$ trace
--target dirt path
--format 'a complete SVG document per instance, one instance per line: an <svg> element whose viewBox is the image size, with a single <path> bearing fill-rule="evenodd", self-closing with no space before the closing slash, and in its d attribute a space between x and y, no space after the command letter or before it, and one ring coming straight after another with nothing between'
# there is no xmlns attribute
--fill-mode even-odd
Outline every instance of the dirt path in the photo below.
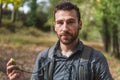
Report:
<svg viewBox="0 0 120 80"><path fill-rule="evenodd" d="M8 80L5 73L6 73L5 68L6 63L11 57L15 59L17 62L17 63L20 67L21 68L26 71L30 71L31 72L33 68L34 62L38 53L43 49L39 47L29 48L27 48L23 47L25 48L21 47L11 47L13 46L6 47L0 46L0 59L3 59L1 60L3 61L0 60L1 64L2 63L0 69L0 80ZM29 80L29 79L31 75L32 74L24 73L25 74L24 79L25 80Z"/></svg>

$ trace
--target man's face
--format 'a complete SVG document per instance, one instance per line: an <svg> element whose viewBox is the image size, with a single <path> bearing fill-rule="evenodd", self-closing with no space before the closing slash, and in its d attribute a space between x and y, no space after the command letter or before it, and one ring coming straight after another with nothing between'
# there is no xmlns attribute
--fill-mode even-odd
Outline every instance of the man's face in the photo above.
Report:
<svg viewBox="0 0 120 80"><path fill-rule="evenodd" d="M54 26L55 24L55 32L56 32L58 37L61 43L62 41L63 44L67 44L65 45L73 43L78 37L79 31L81 28L82 24L81 20L79 23L76 12L75 10L68 10L70 11L66 10L58 10L55 14L55 21Z"/></svg>

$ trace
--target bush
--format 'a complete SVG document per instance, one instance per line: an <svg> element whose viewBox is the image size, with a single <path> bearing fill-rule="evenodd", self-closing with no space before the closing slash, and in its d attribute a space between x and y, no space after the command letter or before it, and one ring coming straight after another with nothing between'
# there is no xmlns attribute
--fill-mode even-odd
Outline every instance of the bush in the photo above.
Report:
<svg viewBox="0 0 120 80"><path fill-rule="evenodd" d="M0 34L9 34L11 32L9 30L4 27L1 27L0 30Z"/></svg>
<svg viewBox="0 0 120 80"><path fill-rule="evenodd" d="M35 37L38 37L44 35L44 33L43 32L39 30L34 27L30 27L28 28L24 28L19 31L19 33L26 35L31 35Z"/></svg>

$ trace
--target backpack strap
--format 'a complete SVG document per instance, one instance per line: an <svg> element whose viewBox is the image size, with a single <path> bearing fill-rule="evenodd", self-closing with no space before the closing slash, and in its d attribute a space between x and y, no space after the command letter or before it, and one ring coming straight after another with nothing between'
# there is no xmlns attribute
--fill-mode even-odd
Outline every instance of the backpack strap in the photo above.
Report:
<svg viewBox="0 0 120 80"><path fill-rule="evenodd" d="M79 80L88 80L89 79L90 80L90 75L89 72L90 74L90 69L89 68L91 60L93 49L90 47L84 45L82 53L80 60L79 71Z"/></svg>
<svg viewBox="0 0 120 80"><path fill-rule="evenodd" d="M48 75L48 80L53 80L53 74L54 62L53 56L54 52L54 46L53 46L49 48L48 51L48 58L52 59L51 60L50 64L49 62Z"/></svg>

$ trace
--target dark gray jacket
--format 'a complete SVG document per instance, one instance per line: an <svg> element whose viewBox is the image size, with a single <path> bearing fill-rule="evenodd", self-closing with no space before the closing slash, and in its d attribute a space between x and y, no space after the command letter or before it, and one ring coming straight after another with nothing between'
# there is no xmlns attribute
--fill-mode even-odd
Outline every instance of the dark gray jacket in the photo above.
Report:
<svg viewBox="0 0 120 80"><path fill-rule="evenodd" d="M53 59L51 59L47 56L48 54L49 49L47 49L41 52L40 53L37 58L35 64L33 72L31 79L32 80L51 80L49 79L52 75L52 80L79 80L80 73L83 71L79 72L80 61L80 57L82 53L83 54L82 52L85 45L84 45L79 41L78 45L76 47L71 56L67 57L62 55L61 54L58 48L59 44L59 40L53 47L54 47L53 54ZM85 64L83 64L87 67L84 67L84 74L86 74L81 76L83 76L83 80L113 80L111 75L109 71L108 65L106 59L101 52L98 51L93 49L92 54L92 56L90 60L90 64L89 65ZM54 61L54 68L53 66L52 71L49 71L49 65L52 61L52 64Z"/></svg>

